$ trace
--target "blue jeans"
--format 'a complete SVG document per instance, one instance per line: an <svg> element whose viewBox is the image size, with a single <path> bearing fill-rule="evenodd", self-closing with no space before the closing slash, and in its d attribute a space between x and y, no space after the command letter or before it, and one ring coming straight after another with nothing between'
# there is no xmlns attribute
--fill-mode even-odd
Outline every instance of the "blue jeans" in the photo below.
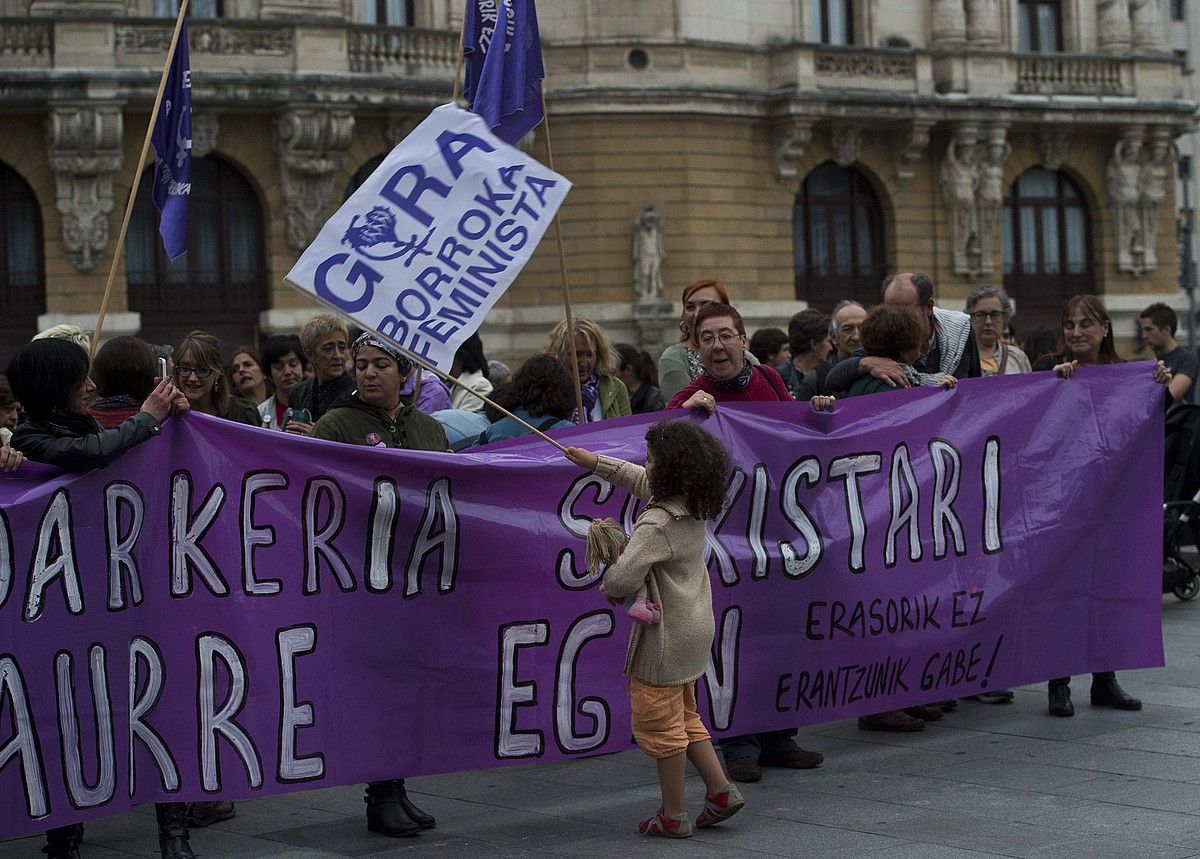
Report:
<svg viewBox="0 0 1200 859"><path fill-rule="evenodd" d="M720 742L726 761L745 757L757 760L763 754L771 755L785 752L798 747L794 739L798 731L796 727L777 731L726 738Z"/></svg>

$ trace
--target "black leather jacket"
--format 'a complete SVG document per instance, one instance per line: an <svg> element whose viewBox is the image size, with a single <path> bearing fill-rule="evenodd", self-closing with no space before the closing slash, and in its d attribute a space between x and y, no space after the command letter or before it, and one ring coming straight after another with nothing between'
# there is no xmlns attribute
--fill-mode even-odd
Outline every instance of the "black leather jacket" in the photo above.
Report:
<svg viewBox="0 0 1200 859"><path fill-rule="evenodd" d="M83 470L104 467L119 455L162 431L159 423L148 412L139 412L114 429L104 430L90 417L55 417L41 421L30 421L21 425L14 431L10 446L19 450L30 460L55 466L67 470Z"/></svg>

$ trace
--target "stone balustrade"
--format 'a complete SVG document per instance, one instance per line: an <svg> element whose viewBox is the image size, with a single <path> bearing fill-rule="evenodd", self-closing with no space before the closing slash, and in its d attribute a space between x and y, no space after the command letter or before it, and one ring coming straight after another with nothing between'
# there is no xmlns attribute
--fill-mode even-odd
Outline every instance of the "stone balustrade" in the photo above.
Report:
<svg viewBox="0 0 1200 859"><path fill-rule="evenodd" d="M1131 93L1122 73L1123 68L1128 62L1113 57L1060 54L1018 55L1017 92L1039 94L1100 95L1126 95Z"/></svg>
<svg viewBox="0 0 1200 859"><path fill-rule="evenodd" d="M32 20L25 18L0 18L0 68L31 67L46 67L51 65L53 56L53 29L49 22Z"/></svg>

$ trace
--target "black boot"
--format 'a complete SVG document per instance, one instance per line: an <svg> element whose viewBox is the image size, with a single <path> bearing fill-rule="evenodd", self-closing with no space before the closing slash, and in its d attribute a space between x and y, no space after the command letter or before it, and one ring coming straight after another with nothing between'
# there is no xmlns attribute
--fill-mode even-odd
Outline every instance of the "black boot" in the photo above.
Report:
<svg viewBox="0 0 1200 859"><path fill-rule="evenodd" d="M407 794L404 785L404 779L399 779L394 782L399 791L400 803L408 817L422 829L432 829L436 827L436 822L435 818L416 807Z"/></svg>
<svg viewBox="0 0 1200 859"><path fill-rule="evenodd" d="M81 859L80 847L83 836L83 824L74 824L49 830L46 833L46 844L41 850L51 859Z"/></svg>
<svg viewBox="0 0 1200 859"><path fill-rule="evenodd" d="M367 785L365 800L367 805L367 826L369 831L392 837L412 837L418 835L421 827L408 814L401 800L403 793L401 784L393 780L371 783Z"/></svg>
<svg viewBox="0 0 1200 859"><path fill-rule="evenodd" d="M1049 713L1054 716L1063 717L1070 717L1074 715L1074 710L1070 695L1069 678L1050 680L1048 689L1049 695Z"/></svg>
<svg viewBox="0 0 1200 859"><path fill-rule="evenodd" d="M190 847L188 829L186 821L187 803L156 803L155 808L159 831L159 839L161 859L197 859Z"/></svg>
<svg viewBox="0 0 1200 859"><path fill-rule="evenodd" d="M1091 703L1095 706L1110 706L1116 709L1132 711L1140 710L1142 706L1141 701L1127 694L1118 684L1115 677L1115 672L1109 671L1093 674L1093 680L1091 688Z"/></svg>

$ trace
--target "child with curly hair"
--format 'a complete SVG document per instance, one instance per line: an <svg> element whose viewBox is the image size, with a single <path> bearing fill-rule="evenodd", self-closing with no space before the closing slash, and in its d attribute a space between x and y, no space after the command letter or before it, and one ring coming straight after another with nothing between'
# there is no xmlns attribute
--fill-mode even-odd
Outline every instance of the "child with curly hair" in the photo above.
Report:
<svg viewBox="0 0 1200 859"><path fill-rule="evenodd" d="M645 587L650 599L662 607L661 623L633 625L624 670L628 676L634 738L640 747L657 761L662 801L659 811L639 825L643 836L691 837L694 827L684 811L686 761L691 761L706 785L705 804L694 825L707 828L731 817L745 805L739 790L726 778L696 707L695 681L706 670L715 634L709 575L703 559L707 520L717 518L722 508L729 457L720 441L699 426L686 420L666 420L653 424L646 434L647 456L645 467L575 447L566 449L567 458L647 502L621 555L604 574L602 592L615 606Z"/></svg>

